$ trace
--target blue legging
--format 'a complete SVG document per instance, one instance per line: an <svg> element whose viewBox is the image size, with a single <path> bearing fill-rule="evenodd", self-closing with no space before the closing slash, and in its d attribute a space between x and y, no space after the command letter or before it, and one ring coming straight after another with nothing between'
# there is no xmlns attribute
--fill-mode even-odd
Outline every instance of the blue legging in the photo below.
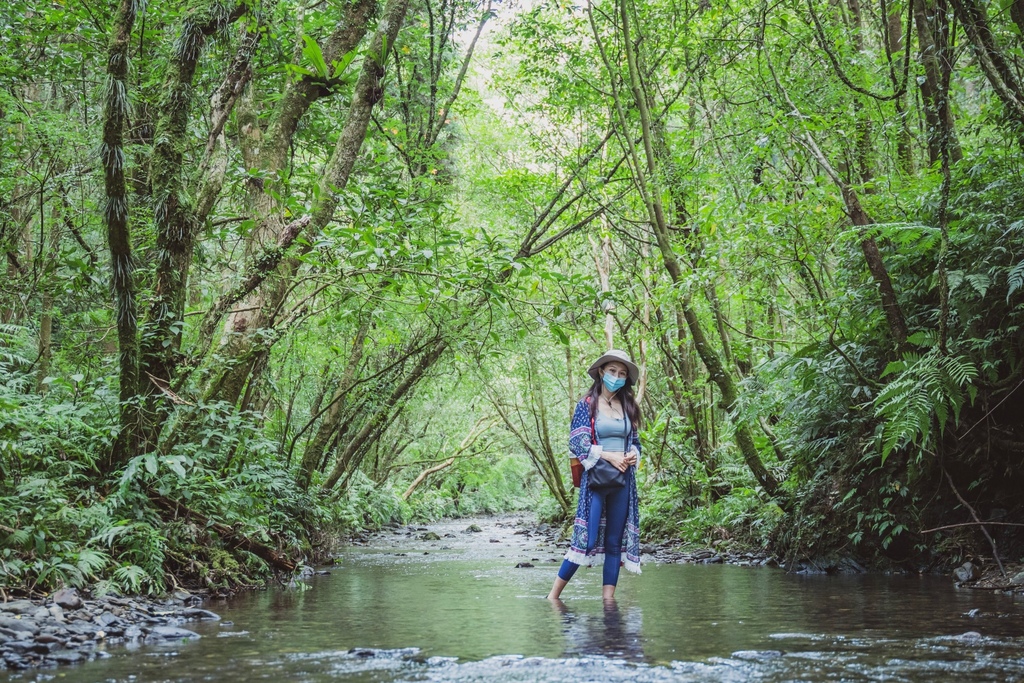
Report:
<svg viewBox="0 0 1024 683"><path fill-rule="evenodd" d="M621 549L628 511L629 491L628 485L618 488L599 491L595 490L589 491L592 497L588 522L588 552L595 549L603 510L606 518L604 542L605 555L603 569L603 585L616 585L619 574L621 561ZM565 559L559 569L558 576L565 581L569 581L580 565Z"/></svg>

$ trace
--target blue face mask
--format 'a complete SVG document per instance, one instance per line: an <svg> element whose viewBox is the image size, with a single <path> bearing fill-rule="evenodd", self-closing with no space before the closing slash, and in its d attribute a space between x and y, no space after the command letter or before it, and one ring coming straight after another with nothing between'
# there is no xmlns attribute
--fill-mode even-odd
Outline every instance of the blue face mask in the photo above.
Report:
<svg viewBox="0 0 1024 683"><path fill-rule="evenodd" d="M605 373L603 376L603 382L606 388L611 392L616 392L624 386L626 382L625 378L615 377L609 373Z"/></svg>

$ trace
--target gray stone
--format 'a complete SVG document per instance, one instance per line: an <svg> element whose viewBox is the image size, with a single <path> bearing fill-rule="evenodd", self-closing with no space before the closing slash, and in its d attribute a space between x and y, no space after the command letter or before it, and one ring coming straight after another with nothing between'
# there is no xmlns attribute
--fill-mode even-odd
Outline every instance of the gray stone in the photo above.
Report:
<svg viewBox="0 0 1024 683"><path fill-rule="evenodd" d="M115 615L110 612L104 612L94 618L94 622L103 627L105 627L120 621Z"/></svg>
<svg viewBox="0 0 1024 683"><path fill-rule="evenodd" d="M1012 586L1024 586L1024 571L1022 571L1010 578L1009 583Z"/></svg>
<svg viewBox="0 0 1024 683"><path fill-rule="evenodd" d="M199 635L186 629L172 626L155 626L147 636L147 640L190 640L200 638Z"/></svg>
<svg viewBox="0 0 1024 683"><path fill-rule="evenodd" d="M63 664L68 664L82 662L87 658L80 652L72 650L63 650L51 654L50 657L53 661Z"/></svg>
<svg viewBox="0 0 1024 683"><path fill-rule="evenodd" d="M182 611L182 616L188 619L209 620L216 621L220 621L220 616L213 612L208 610L196 608L189 608Z"/></svg>
<svg viewBox="0 0 1024 683"><path fill-rule="evenodd" d="M0 603L0 611L7 612L14 614L23 614L36 610L37 605L31 601L27 600L17 600L5 603Z"/></svg>
<svg viewBox="0 0 1024 683"><path fill-rule="evenodd" d="M962 565L954 570L954 575L959 582L967 582L976 580L981 577L981 572L980 568L970 562L966 562Z"/></svg>
<svg viewBox="0 0 1024 683"><path fill-rule="evenodd" d="M28 632L34 635L39 633L39 628L32 620L14 618L7 616L0 616L0 628L4 628L16 632Z"/></svg>
<svg viewBox="0 0 1024 683"><path fill-rule="evenodd" d="M64 588L54 593L52 597L54 604L64 609L73 610L78 609L82 606L83 602L76 589L72 588Z"/></svg>
<svg viewBox="0 0 1024 683"><path fill-rule="evenodd" d="M57 643L41 643L29 640L30 641L14 641L7 643L6 648L11 651L23 654L29 653L46 654L57 648Z"/></svg>
<svg viewBox="0 0 1024 683"><path fill-rule="evenodd" d="M776 650L743 650L732 653L732 658L747 661L758 661L778 658L783 656L783 652Z"/></svg>
<svg viewBox="0 0 1024 683"><path fill-rule="evenodd" d="M65 622L65 618L63 609L58 605L54 604L49 607L48 612L51 618L56 621L61 623Z"/></svg>
<svg viewBox="0 0 1024 683"><path fill-rule="evenodd" d="M31 664L14 652L7 652L3 654L3 659L7 667L16 670L29 668Z"/></svg>
<svg viewBox="0 0 1024 683"><path fill-rule="evenodd" d="M471 524L465 529L464 533L478 533L483 531L479 526L475 524Z"/></svg>
<svg viewBox="0 0 1024 683"><path fill-rule="evenodd" d="M44 633L36 636L35 641L39 643L58 643L63 645L64 641L60 638L52 634Z"/></svg>

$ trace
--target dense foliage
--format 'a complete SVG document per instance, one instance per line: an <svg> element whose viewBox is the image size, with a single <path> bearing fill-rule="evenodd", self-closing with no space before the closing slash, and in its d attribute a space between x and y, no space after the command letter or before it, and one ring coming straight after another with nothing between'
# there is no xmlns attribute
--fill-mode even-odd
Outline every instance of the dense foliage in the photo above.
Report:
<svg viewBox="0 0 1024 683"><path fill-rule="evenodd" d="M844 556L923 569L968 555L1020 554L1022 361L1024 96L1024 8L978 0L664 2L660 0L499 5L465 0L346 0L317 4L198 0L180 5L13 1L0 8L0 318L0 588L43 590L66 583L159 593L178 582L220 588L325 558L341 534L390 522L529 508L561 520L574 509L564 443L569 411L587 383L586 365L609 345L627 349L643 365L643 519L647 533L688 543L758 545L796 563L833 566Z"/></svg>

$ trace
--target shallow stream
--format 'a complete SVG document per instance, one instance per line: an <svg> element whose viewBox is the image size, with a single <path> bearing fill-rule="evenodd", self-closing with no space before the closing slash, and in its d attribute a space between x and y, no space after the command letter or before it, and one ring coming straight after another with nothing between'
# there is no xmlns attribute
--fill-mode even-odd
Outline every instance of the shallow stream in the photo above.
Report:
<svg viewBox="0 0 1024 683"><path fill-rule="evenodd" d="M223 622L187 626L203 634L201 640L169 646L111 649L111 658L79 666L18 674L0 672L0 681L65 680L88 683L104 681L347 681L564 682L607 681L1024 681L1024 599L987 592L955 589L950 578L896 576L797 576L772 568L645 563L642 577L624 573L614 606L600 600L601 569L580 570L563 595L564 603L556 606L544 599L564 549L525 534L512 517L429 524L440 540L421 540L426 531L403 529L381 535L367 545L346 548L330 575L311 578L309 590L275 589L203 605L221 614ZM483 529L478 534L464 531L473 521Z"/></svg>

